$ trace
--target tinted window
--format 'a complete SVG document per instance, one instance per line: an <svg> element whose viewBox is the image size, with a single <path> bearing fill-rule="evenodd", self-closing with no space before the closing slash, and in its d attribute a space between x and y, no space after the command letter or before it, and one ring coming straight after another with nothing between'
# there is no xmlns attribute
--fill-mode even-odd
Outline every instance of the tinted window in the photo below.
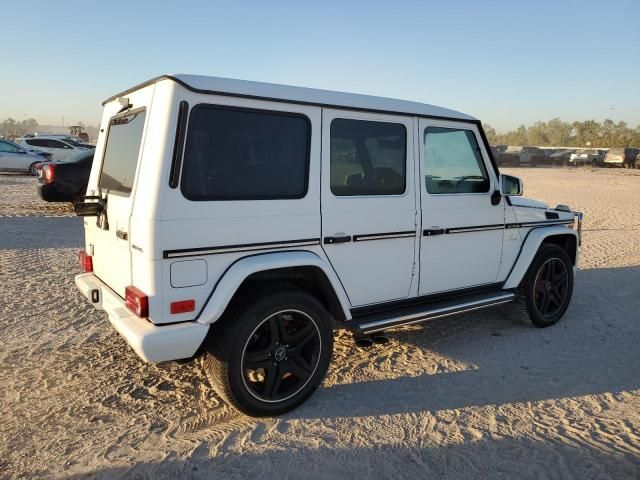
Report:
<svg viewBox="0 0 640 480"><path fill-rule="evenodd" d="M131 192L137 165L145 119L145 110L114 117L110 122L103 159L99 183L101 189L124 194L128 196Z"/></svg>
<svg viewBox="0 0 640 480"><path fill-rule="evenodd" d="M47 141L42 139L27 139L25 140L28 145L40 147L47 147L48 145Z"/></svg>
<svg viewBox="0 0 640 480"><path fill-rule="evenodd" d="M235 200L300 198L307 194L310 130L308 119L300 115L267 111L228 108L209 105L200 105L193 108L190 115L182 170L181 189L186 198L193 200Z"/></svg>
<svg viewBox="0 0 640 480"><path fill-rule="evenodd" d="M481 193L488 192L490 183L475 136L471 130L431 127L427 127L424 134L424 152L425 182L427 190L430 194Z"/></svg>
<svg viewBox="0 0 640 480"><path fill-rule="evenodd" d="M330 133L330 186L332 193L338 196L371 195L397 195L405 192L406 156L406 129L402 124L356 120L336 119L331 122Z"/></svg>
<svg viewBox="0 0 640 480"><path fill-rule="evenodd" d="M66 149L70 149L71 147L63 142L56 140L50 139L46 139L42 141L44 141L46 146L50 148Z"/></svg>

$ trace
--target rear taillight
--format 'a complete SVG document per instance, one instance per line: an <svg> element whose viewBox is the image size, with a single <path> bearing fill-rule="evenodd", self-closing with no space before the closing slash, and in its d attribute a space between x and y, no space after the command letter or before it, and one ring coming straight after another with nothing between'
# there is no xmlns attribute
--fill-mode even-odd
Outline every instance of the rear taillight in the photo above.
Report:
<svg viewBox="0 0 640 480"><path fill-rule="evenodd" d="M78 255L79 261L81 266L84 270L86 272L93 272L93 270L92 257L85 252L87 251L81 250Z"/></svg>
<svg viewBox="0 0 640 480"><path fill-rule="evenodd" d="M147 295L134 286L128 286L125 290L125 301L128 308L139 317L144 318L148 317L148 299Z"/></svg>
<svg viewBox="0 0 640 480"><path fill-rule="evenodd" d="M44 173L45 183L48 184L53 183L55 179L55 165L46 165L43 167Z"/></svg>

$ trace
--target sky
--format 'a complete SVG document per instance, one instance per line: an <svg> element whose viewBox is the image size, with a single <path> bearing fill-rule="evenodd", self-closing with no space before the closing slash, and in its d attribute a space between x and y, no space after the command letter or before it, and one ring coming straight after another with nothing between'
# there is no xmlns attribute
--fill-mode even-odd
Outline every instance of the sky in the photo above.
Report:
<svg viewBox="0 0 640 480"><path fill-rule="evenodd" d="M611 118L634 126L640 124L640 0L434 1L261 1L130 1L110 0L106 2L29 0L28 16L19 2L0 1L0 9L5 13L3 27L4 59L0 68L0 121L10 116L18 120L33 117L41 124L82 123L99 125L102 101L113 94L160 74L189 73L287 84L399 98L434 104L472 114L501 131L557 117L567 121Z"/></svg>

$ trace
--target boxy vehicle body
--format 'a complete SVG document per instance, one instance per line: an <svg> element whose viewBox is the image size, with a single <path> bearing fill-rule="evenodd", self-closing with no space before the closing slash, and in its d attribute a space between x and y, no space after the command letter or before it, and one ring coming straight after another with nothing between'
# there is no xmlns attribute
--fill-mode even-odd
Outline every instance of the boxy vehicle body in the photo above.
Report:
<svg viewBox="0 0 640 480"><path fill-rule="evenodd" d="M362 337L396 326L512 301L521 288L533 322L540 327L556 323L568 306L578 254L579 228L572 230L577 214L564 207L550 208L539 202L522 199L520 181L499 174L478 120L454 111L417 103L328 91L199 76L179 75L158 77L106 100L86 197L75 209L84 219L86 249L80 256L87 272L76 276L77 287L98 309L102 309L140 357L150 362L188 358L203 350L206 365L223 397L245 412L256 415L277 414L299 405L322 380L331 354L331 324L343 324ZM564 282L550 316L534 306L551 282L540 284L544 268L550 278L562 269ZM256 356L265 356L251 368L247 362Z"/></svg>

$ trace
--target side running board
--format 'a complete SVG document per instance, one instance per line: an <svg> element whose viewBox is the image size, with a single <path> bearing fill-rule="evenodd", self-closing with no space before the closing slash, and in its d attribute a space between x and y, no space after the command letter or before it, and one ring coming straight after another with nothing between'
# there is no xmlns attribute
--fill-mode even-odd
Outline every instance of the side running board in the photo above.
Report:
<svg viewBox="0 0 640 480"><path fill-rule="evenodd" d="M468 295L451 300L437 302L426 305L419 305L388 312L371 314L358 318L354 318L355 328L364 334L370 334L396 327L418 323L430 320L489 307L510 302L516 297L512 291L499 290L478 294Z"/></svg>

